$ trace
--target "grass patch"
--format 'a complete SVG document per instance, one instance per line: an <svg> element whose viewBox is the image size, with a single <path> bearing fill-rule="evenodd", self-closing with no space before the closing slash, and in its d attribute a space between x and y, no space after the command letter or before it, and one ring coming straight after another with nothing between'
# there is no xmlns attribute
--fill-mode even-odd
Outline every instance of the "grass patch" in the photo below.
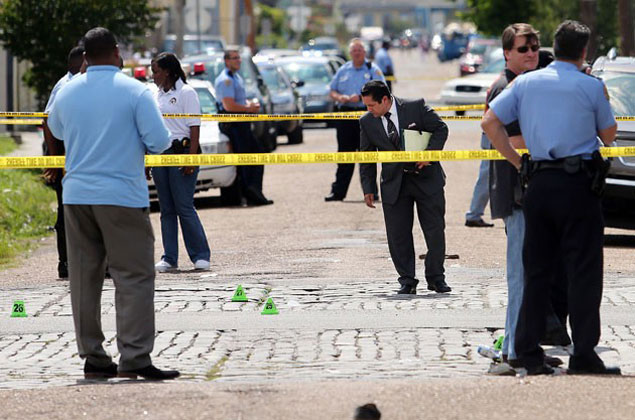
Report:
<svg viewBox="0 0 635 420"><path fill-rule="evenodd" d="M10 153L15 150L17 146L15 142L12 138L4 136L0 136L0 155L4 156Z"/></svg>
<svg viewBox="0 0 635 420"><path fill-rule="evenodd" d="M50 234L47 228L55 223L56 213L52 205L56 200L55 193L51 188L45 186L40 178L41 170L26 170L0 169L0 266L5 266L13 261L15 257L34 248L37 244L35 240Z"/></svg>
<svg viewBox="0 0 635 420"><path fill-rule="evenodd" d="M221 377L220 371L229 358L227 355L221 358L206 374L206 378L208 381L212 381L217 379Z"/></svg>

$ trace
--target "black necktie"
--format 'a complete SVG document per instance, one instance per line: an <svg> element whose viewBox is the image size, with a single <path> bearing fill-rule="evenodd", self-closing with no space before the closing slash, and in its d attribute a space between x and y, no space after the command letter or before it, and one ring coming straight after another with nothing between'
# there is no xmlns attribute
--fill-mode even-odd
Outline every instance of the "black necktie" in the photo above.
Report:
<svg viewBox="0 0 635 420"><path fill-rule="evenodd" d="M397 131L397 129L395 125L391 119L390 118L391 114L390 112L386 112L384 116L386 118L387 122L388 136L391 142L396 146L397 150L400 150L400 137Z"/></svg>

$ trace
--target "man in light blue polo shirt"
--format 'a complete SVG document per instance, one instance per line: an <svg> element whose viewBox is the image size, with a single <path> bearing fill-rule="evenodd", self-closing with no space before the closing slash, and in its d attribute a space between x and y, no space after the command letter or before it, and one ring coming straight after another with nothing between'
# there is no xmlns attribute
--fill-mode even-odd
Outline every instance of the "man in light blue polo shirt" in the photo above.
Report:
<svg viewBox="0 0 635 420"><path fill-rule="evenodd" d="M84 370L85 378L138 377L155 380L176 378L178 371L162 371L153 366L150 357L154 342L154 236L149 217L148 189L144 174L144 153L161 153L170 146L170 137L151 93L145 85L121 73L119 52L114 35L105 28L94 28L86 33L84 40L85 56L88 66L87 72L72 79L58 94L48 119L48 125L54 137L64 140L66 148L66 174L63 180L63 196L67 239L72 308L80 357L86 359ZM114 363L103 347L104 336L101 327L99 306L107 257L115 288L115 304L117 316L117 343L120 356L120 366Z"/></svg>
<svg viewBox="0 0 635 420"><path fill-rule="evenodd" d="M516 331L515 347L517 359L509 361L513 367L525 367L529 374L542 374L554 372L544 361L544 354L539 343L544 334L546 314L551 286L555 282L568 281L569 309L574 351L569 362L569 373L596 374L620 374L619 368L607 368L595 352L600 336L600 303L602 298L603 254L603 223L600 193L597 181L603 165L598 151L599 139L607 146L614 140L617 128L602 81L579 71L585 59L590 32L589 28L575 21L565 21L557 29L554 38L555 61L544 69L519 76L491 103L482 123L482 128L494 146L517 168L521 168L521 158L510 143L504 125L519 119L521 131L532 158L529 183L523 201L526 228L523 251L523 261L526 274L522 303ZM559 278L558 270L561 265L565 267L566 279Z"/></svg>

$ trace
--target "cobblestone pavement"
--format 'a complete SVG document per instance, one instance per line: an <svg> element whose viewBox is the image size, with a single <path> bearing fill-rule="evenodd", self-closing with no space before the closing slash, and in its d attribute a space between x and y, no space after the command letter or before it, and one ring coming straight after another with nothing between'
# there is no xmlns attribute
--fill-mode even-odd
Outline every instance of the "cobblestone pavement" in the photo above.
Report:
<svg viewBox="0 0 635 420"><path fill-rule="evenodd" d="M399 298L394 295L395 284L386 280L367 283L322 284L294 286L246 281L242 284L250 301L243 303L230 302L235 285L222 284L215 273L161 274L155 297L158 329L153 357L156 365L178 367L187 381L211 381L250 382L300 380L469 377L482 375L487 369L489 361L475 353L479 344L490 344L501 332L502 316L491 326L476 328L448 328L442 321L438 327L360 328L325 328L312 322L319 313L335 326L343 316L360 322L371 316L389 317L399 313L424 316L432 311L439 316L469 312L477 315L489 309L502 315L506 297L502 285L482 288L483 280L497 273L477 270L456 269L452 276L456 292L448 295L420 294L413 298ZM71 319L70 297L67 284L59 282L52 287L27 289L4 289L3 295L24 300L29 317L5 319L0 323L6 332L20 323L38 322L52 325L57 332L0 334L0 388L26 388L84 383L81 375L83 363L77 355ZM628 325L606 325L603 330L600 352L605 361L619 364L626 373L635 373L635 332ZM629 310L635 299L635 288L623 286L631 282L616 279L608 281L603 304L614 311ZM271 296L282 315L306 313L305 322L293 322L288 328L277 321L269 327L248 326L257 317L272 319L259 314L263 302ZM114 318L114 296L112 283L107 281L103 297L102 313L105 320ZM107 330L107 349L116 359L117 353L114 330ZM189 314L210 323L206 328L187 328ZM181 318L185 319L177 329L161 329L161 320L169 318L174 322ZM217 328L213 324L222 317L234 315L231 328ZM567 358L566 349L552 348L549 352ZM10 307L3 298L0 313L9 313Z"/></svg>

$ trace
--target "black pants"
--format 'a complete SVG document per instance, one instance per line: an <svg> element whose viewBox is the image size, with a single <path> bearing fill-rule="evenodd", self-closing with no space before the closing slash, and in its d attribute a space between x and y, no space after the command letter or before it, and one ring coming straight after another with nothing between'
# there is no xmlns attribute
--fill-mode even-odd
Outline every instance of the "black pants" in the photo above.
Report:
<svg viewBox="0 0 635 420"><path fill-rule="evenodd" d="M336 123L338 152L354 152L359 150L360 144L360 126L358 120L337 120ZM332 185L331 192L337 196L344 197L346 196L355 167L355 163L351 164L338 164L336 174L335 181ZM377 186L375 186L373 194L377 194Z"/></svg>
<svg viewBox="0 0 635 420"><path fill-rule="evenodd" d="M234 153L263 153L264 151L261 145L251 131L251 124L248 122L238 122L234 123L224 123L222 130L229 136L232 147ZM237 167L240 178L241 186L243 193L249 189L254 189L261 192L263 185L264 165L242 165Z"/></svg>
<svg viewBox="0 0 635 420"><path fill-rule="evenodd" d="M416 277L416 259L413 238L414 205L416 204L417 215L426 243L428 250L425 260L425 275L427 282L432 283L445 279L444 272L445 244L445 225L444 221L445 207L444 191L441 187L435 194L426 194L421 189L416 175L408 175L404 174L398 200L392 204L382 203L390 256L399 275L399 283L403 285L417 285L418 281Z"/></svg>
<svg viewBox="0 0 635 420"><path fill-rule="evenodd" d="M61 174L60 172L58 179L50 186L55 190L57 198L57 218L54 226L56 233L57 247L59 262L66 264L67 262L67 253L66 238L64 218L63 193Z"/></svg>
<svg viewBox="0 0 635 420"><path fill-rule="evenodd" d="M521 365L532 367L543 363L544 355L538 343L544 334L546 316L550 301L550 284L568 280L568 307L574 347L574 357L590 360L596 358L594 347L598 344L600 335L600 307L603 283L603 221L600 198L590 191L590 178L582 172L572 175L558 169L548 169L535 173L529 184L524 203L526 230L523 253L523 260L526 272L524 294L517 327L515 347ZM567 279L556 278L561 263Z"/></svg>

